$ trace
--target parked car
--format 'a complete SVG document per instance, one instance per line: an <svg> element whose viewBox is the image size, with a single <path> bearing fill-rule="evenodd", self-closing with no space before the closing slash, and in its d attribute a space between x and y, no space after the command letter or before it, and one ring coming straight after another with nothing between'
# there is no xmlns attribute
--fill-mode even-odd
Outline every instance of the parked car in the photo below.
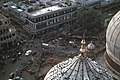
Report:
<svg viewBox="0 0 120 80"><path fill-rule="evenodd" d="M32 52L32 50L27 50L25 54L25 56L29 56Z"/></svg>

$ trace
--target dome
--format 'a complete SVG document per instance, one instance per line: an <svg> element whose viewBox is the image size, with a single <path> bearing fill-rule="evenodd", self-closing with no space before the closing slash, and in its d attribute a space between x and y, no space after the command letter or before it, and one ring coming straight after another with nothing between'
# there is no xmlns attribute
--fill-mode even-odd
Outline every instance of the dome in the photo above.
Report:
<svg viewBox="0 0 120 80"><path fill-rule="evenodd" d="M87 49L91 50L95 49L95 46L92 42L91 40L91 43L88 44Z"/></svg>
<svg viewBox="0 0 120 80"><path fill-rule="evenodd" d="M108 26L106 34L106 53L107 51L105 58L106 56L107 63L109 67L111 70L112 71L116 74L114 75L117 75L117 79L119 74L119 80L120 78L120 69L119 71L120 67L120 10L111 20Z"/></svg>
<svg viewBox="0 0 120 80"><path fill-rule="evenodd" d="M101 67L97 62L93 61L89 58L87 57L83 58L82 56L75 56L77 57L72 58L74 59L70 58L67 60L59 63L50 69L48 73L46 75L44 79L45 80L112 80L112 77L110 76L109 75L106 71L106 70Z"/></svg>

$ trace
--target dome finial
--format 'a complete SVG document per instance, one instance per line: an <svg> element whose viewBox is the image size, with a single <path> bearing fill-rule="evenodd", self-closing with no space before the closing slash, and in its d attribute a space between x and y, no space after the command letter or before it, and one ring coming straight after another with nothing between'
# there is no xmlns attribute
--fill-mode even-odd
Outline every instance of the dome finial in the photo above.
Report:
<svg viewBox="0 0 120 80"><path fill-rule="evenodd" d="M82 42L81 40L81 45L85 45L86 44L85 37L85 31L83 34Z"/></svg>
<svg viewBox="0 0 120 80"><path fill-rule="evenodd" d="M85 36L85 32L83 35L83 38L81 42L80 54L84 57L84 53L86 52L85 44L86 46Z"/></svg>
<svg viewBox="0 0 120 80"><path fill-rule="evenodd" d="M88 44L87 49L92 50L96 49L95 48L95 44L94 46L93 41L92 41Z"/></svg>
<svg viewBox="0 0 120 80"><path fill-rule="evenodd" d="M85 45L86 43L85 39L82 39L81 44L81 45Z"/></svg>

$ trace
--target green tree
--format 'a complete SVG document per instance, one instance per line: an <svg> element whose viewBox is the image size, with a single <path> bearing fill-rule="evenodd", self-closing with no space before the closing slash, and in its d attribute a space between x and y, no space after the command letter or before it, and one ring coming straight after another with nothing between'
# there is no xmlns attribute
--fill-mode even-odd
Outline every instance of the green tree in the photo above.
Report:
<svg viewBox="0 0 120 80"><path fill-rule="evenodd" d="M81 27L85 30L92 35L93 35L99 32L100 30L101 32L104 28L103 23L104 25L104 21L103 16L100 12L93 9L88 9L88 8L84 10L83 11L78 13L78 22L80 26Z"/></svg>

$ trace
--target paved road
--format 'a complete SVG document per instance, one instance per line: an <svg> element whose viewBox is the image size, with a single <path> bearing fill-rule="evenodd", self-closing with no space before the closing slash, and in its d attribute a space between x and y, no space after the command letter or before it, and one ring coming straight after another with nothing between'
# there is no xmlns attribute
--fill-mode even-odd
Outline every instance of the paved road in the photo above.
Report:
<svg viewBox="0 0 120 80"><path fill-rule="evenodd" d="M12 61L10 60L12 59L8 60L7 64L8 63L5 69L5 74L2 74L0 71L0 80L8 80L8 78L11 72L15 72L16 68L19 67L20 68L21 67L21 63L27 63L27 61L32 59L33 56L32 55L26 56L25 55L25 51L29 49L30 49L34 52L35 51L38 53L36 54L40 56L41 55L39 51L40 50L35 49L37 48L28 47L30 48L25 48L25 46L22 47L24 47L23 50L24 50L22 54L22 58L20 59L19 57L15 63L10 62ZM29 74L25 72L24 74L23 72L24 79L27 80L34 80L33 77L35 76L30 76ZM9 54L9 53L8 52L8 54Z"/></svg>

